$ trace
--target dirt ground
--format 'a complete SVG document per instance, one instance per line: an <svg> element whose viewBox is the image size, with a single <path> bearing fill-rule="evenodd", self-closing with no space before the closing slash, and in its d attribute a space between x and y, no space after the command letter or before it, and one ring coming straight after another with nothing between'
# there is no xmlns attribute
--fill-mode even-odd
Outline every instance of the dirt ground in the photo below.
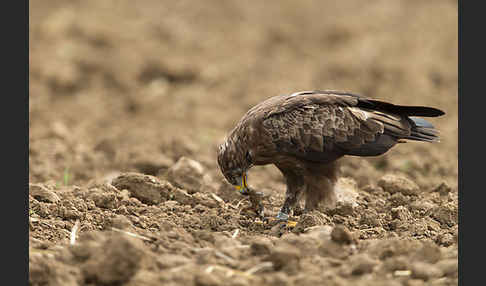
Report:
<svg viewBox="0 0 486 286"><path fill-rule="evenodd" d="M29 199L29 280L31 285L458 285L458 83L457 63L458 32L457 1L357 1L241 1L119 1L30 1ZM433 106L444 110L447 115L429 120L441 131L442 142L434 144L416 142L401 144L378 158L343 158L338 189L338 207L293 216L297 226L280 228L261 223L249 208L250 202L225 182L216 163L216 146L249 108L269 96L309 89L344 90L400 104ZM261 166L250 169L249 185L264 193L263 203L268 215L277 214L286 188L282 177L274 166Z"/></svg>

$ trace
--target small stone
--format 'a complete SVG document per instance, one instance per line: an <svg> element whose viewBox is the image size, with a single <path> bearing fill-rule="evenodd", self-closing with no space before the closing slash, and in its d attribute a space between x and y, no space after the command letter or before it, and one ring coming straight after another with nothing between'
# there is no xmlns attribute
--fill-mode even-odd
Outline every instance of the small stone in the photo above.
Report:
<svg viewBox="0 0 486 286"><path fill-rule="evenodd" d="M391 174L387 174L381 178L378 182L378 186L382 187L384 191L393 194L398 192L404 195L417 195L420 191L418 185L414 182L402 176L393 175Z"/></svg>

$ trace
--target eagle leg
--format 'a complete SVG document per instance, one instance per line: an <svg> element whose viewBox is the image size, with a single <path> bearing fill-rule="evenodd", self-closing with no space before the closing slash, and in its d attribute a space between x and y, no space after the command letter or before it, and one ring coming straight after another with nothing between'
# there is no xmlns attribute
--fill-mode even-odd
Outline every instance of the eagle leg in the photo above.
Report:
<svg viewBox="0 0 486 286"><path fill-rule="evenodd" d="M334 191L334 183L329 180L322 180L320 184L316 185L310 184L306 192L305 204L304 213L307 213L317 209L319 204L322 203L326 206L331 208L335 207L336 199L336 195Z"/></svg>
<svg viewBox="0 0 486 286"><path fill-rule="evenodd" d="M333 162L328 164L323 165L312 168L309 168L309 174L306 178L307 187L305 194L305 207L304 212L309 212L318 208L318 205L321 203L328 207L332 208L335 207L336 201L336 194L334 190L334 186L337 181L339 168L337 162Z"/></svg>
<svg viewBox="0 0 486 286"><path fill-rule="evenodd" d="M286 198L281 208L276 217L277 221L287 221L289 216L291 212L294 208L299 200L305 189L304 177L291 170L279 168L285 177L287 182Z"/></svg>

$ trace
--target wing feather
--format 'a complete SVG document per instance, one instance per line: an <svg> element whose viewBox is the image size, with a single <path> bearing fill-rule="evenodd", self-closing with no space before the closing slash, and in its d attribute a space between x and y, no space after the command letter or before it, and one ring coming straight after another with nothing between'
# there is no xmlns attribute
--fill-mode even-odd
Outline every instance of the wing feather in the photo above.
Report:
<svg viewBox="0 0 486 286"><path fill-rule="evenodd" d="M429 123L422 119L410 117L414 115L423 116L438 116L444 113L437 109L425 107L401 106L366 98L350 93L335 91L306 91L277 97L269 101L263 108L262 117L264 129L270 134L271 142L275 147L276 151L294 155L306 159L322 162L332 160L343 155L376 156L383 153L396 144L398 139L408 139L426 141L437 141L436 131Z"/></svg>
<svg viewBox="0 0 486 286"><path fill-rule="evenodd" d="M317 156L319 161L347 154L357 153L364 155L368 152L375 154L372 143L378 140L383 133L398 137L410 134L410 123L402 116L380 111L357 107L359 97L346 94L317 94L307 93L305 94L295 94L286 99L280 104L267 113L264 119L264 126L269 126L273 128L267 128L276 147L280 151L308 159ZM380 140L388 143L393 142L389 140ZM360 150L364 145L367 150ZM385 147L380 146L380 150Z"/></svg>

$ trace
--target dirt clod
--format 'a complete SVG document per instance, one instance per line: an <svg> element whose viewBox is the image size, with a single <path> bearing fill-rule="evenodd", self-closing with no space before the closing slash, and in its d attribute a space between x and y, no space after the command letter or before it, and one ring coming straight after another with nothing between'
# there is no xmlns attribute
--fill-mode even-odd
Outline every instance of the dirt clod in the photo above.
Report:
<svg viewBox="0 0 486 286"><path fill-rule="evenodd" d="M89 197L94 203L97 207L101 208L114 209L117 207L118 203L117 196L113 193L106 193L96 192L96 189Z"/></svg>
<svg viewBox="0 0 486 286"><path fill-rule="evenodd" d="M157 204L166 200L174 188L170 183L160 180L156 177L148 175L144 175L137 173L126 173L122 174L113 180L111 184L115 187L120 190L127 189L130 193L130 195L138 199L142 202L149 204Z"/></svg>
<svg viewBox="0 0 486 286"><path fill-rule="evenodd" d="M218 286L223 285L223 281L221 279L214 275L209 274L205 272L201 272L201 273L196 274L195 279L195 285L198 286Z"/></svg>
<svg viewBox="0 0 486 286"><path fill-rule="evenodd" d="M37 200L43 202L56 203L60 201L60 200L59 196L55 194L55 193L44 186L40 184L33 184L29 183L29 195L30 195Z"/></svg>
<svg viewBox="0 0 486 286"><path fill-rule="evenodd" d="M122 234L114 234L107 238L105 242L95 249L92 250L92 255L82 266L83 272L86 280L106 285L127 282L140 269L143 258L144 257L141 242L135 239Z"/></svg>
<svg viewBox="0 0 486 286"><path fill-rule="evenodd" d="M270 254L273 245L272 244L270 240L265 238L258 238L251 243L250 247L252 255L256 255L257 256Z"/></svg>
<svg viewBox="0 0 486 286"><path fill-rule="evenodd" d="M39 253L30 253L29 258L29 285L54 285L59 286L64 285L73 286L78 285L81 281L81 274L79 268L64 265L53 258L48 258Z"/></svg>
<svg viewBox="0 0 486 286"><path fill-rule="evenodd" d="M418 262L412 265L412 277L426 281L430 280L431 279L441 277L443 274L441 270L436 266L432 264L422 262Z"/></svg>
<svg viewBox="0 0 486 286"><path fill-rule="evenodd" d="M185 157L181 157L176 163L169 168L166 174L167 179L177 187L182 188L186 190L191 193L199 192L204 184L204 173L205 169L200 163L192 159Z"/></svg>
<svg viewBox="0 0 486 286"><path fill-rule="evenodd" d="M303 232L305 229L316 226L322 226L330 223L331 219L325 214L321 212L315 211L311 211L313 212L308 212L301 215L297 225L296 226L293 231L293 232L298 233Z"/></svg>
<svg viewBox="0 0 486 286"><path fill-rule="evenodd" d="M435 207L432 211L432 217L442 224L442 225L451 227L452 226L456 225L458 220L458 214L457 205L453 204L447 204L441 206Z"/></svg>
<svg viewBox="0 0 486 286"><path fill-rule="evenodd" d="M273 263L273 266L276 271L283 271L290 275L296 274L300 270L300 266L299 262L300 258L300 253L299 249L291 245L287 245L283 246L279 246L274 248L269 256L265 259Z"/></svg>
<svg viewBox="0 0 486 286"><path fill-rule="evenodd" d="M349 244L354 243L357 241L356 240L352 234L351 234L347 228L341 225L336 225L333 229L331 233L331 239L336 242L342 244Z"/></svg>
<svg viewBox="0 0 486 286"><path fill-rule="evenodd" d="M403 176L399 176L390 174L388 174L379 179L377 184L385 191L389 193L394 194L398 192L404 195L417 195L420 190L418 185L414 182L410 180Z"/></svg>
<svg viewBox="0 0 486 286"><path fill-rule="evenodd" d="M115 217L111 219L110 223L110 227L114 227L118 229L127 229L133 226L132 225L131 221L125 216L123 215L116 215Z"/></svg>
<svg viewBox="0 0 486 286"><path fill-rule="evenodd" d="M366 254L359 254L355 255L350 258L351 270L351 274L354 275L361 275L369 273L371 273L376 265L378 265L378 261L371 258Z"/></svg>
<svg viewBox="0 0 486 286"><path fill-rule="evenodd" d="M325 257L329 257L339 259L343 259L347 258L350 254L351 253L350 249L346 246L333 241L334 240L323 240L318 249L318 252L320 256Z"/></svg>

